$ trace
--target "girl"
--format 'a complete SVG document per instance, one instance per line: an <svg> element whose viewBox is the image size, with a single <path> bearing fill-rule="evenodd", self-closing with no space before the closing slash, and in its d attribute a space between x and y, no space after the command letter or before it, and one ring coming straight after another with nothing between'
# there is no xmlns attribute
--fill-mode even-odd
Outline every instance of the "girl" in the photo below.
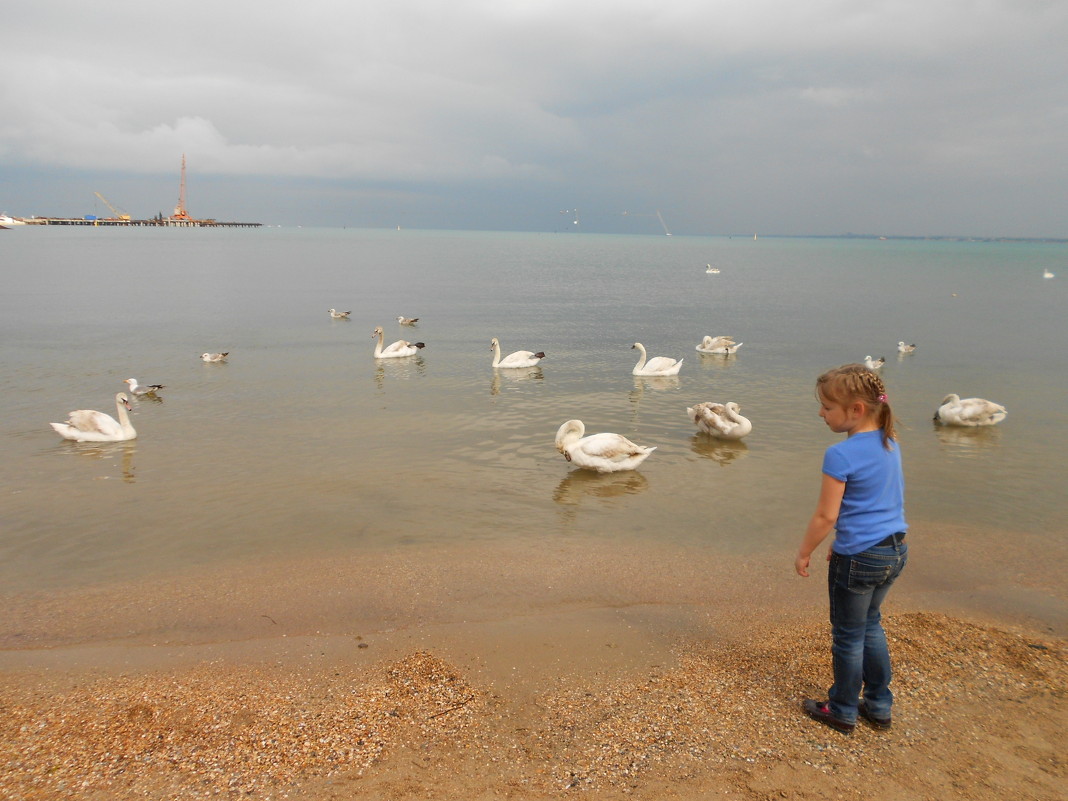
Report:
<svg viewBox="0 0 1068 801"><path fill-rule="evenodd" d="M805 700L802 707L807 715L844 734L853 732L858 715L878 730L891 728L891 666L886 638L881 623L880 605L907 562L904 486L899 449L895 441L894 418L880 375L861 364L850 364L828 371L817 379L816 393L820 403L819 415L834 433L845 433L848 438L829 447L824 455L821 495L795 560L796 573L807 578L811 554L834 528L828 575L834 682L827 701Z"/></svg>

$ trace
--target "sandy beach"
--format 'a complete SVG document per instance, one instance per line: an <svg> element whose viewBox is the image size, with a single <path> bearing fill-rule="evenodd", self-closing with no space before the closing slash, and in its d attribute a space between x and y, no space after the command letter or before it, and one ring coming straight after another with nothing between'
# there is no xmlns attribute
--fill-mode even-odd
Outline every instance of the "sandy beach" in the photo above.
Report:
<svg viewBox="0 0 1068 801"><path fill-rule="evenodd" d="M916 541L911 564L885 609L896 669L894 728L887 734L862 725L848 738L803 717L800 700L825 695L830 668L824 580L793 577L789 559L703 557L636 545L607 549L578 541L553 551L438 548L257 566L172 580L8 598L0 657L2 797L14 799L266 798L551 798L582 792L601 798L1064 799L1066 766L1059 743L1068 714L1064 591L1051 565L1021 580L996 569L940 578L937 559L965 534L981 543L983 533L942 530Z"/></svg>

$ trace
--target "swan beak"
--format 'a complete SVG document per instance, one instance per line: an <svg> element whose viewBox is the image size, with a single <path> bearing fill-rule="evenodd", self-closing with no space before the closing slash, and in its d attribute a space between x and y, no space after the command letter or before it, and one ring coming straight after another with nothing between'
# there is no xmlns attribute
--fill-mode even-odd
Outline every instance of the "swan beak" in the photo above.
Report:
<svg viewBox="0 0 1068 801"><path fill-rule="evenodd" d="M132 407L128 400L123 400L123 404L127 411L132 411Z"/></svg>
<svg viewBox="0 0 1068 801"><path fill-rule="evenodd" d="M565 451L564 452L564 456L566 461L570 462L573 460L572 459L569 452Z"/></svg>

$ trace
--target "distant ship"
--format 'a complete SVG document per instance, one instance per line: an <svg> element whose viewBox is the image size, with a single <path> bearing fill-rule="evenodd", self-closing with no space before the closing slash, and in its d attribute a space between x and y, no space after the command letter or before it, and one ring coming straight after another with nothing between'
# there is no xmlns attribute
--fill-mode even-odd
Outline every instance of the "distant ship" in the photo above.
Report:
<svg viewBox="0 0 1068 801"><path fill-rule="evenodd" d="M0 214L0 227L6 227L26 225L27 223L23 220L12 217L6 214Z"/></svg>

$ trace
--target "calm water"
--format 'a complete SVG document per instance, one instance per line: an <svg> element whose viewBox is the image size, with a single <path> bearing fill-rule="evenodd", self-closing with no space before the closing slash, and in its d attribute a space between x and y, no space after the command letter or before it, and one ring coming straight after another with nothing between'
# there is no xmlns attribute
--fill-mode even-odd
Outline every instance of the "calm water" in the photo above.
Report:
<svg viewBox="0 0 1068 801"><path fill-rule="evenodd" d="M903 429L910 521L963 523L1010 532L1005 555L1066 541L1065 483L1068 250L1063 245L339 230L113 230L36 228L0 232L4 285L0 300L0 419L4 444L0 582L10 592L173 575L229 562L447 541L561 540L581 534L747 554L791 552L815 503L822 451L834 438L817 418L812 383L823 369L870 355L887 357L883 373ZM575 472L552 447L556 427L574 416L590 431L614 431L659 448L638 472L600 476ZM134 401L135 442L102 445L65 443L47 426L78 407L114 412L113 396L130 376L167 386L162 402ZM1009 418L994 430L941 430L931 425L932 412L948 392L986 397L1008 406ZM694 431L684 407L703 400L738 401L755 428L744 444L717 445ZM652 354L686 358L678 379L635 379L636 340ZM427 342L417 358L375 362L371 330L380 323L388 336ZM504 350L545 350L539 369L494 373L488 346L497 335ZM729 334L745 344L735 358L701 356L693 348L704 334ZM226 364L203 364L198 356L208 350L232 353ZM353 309L351 321L330 320L327 308ZM900 339L918 343L916 354L898 357ZM414 330L394 322L401 314L422 318Z"/></svg>

